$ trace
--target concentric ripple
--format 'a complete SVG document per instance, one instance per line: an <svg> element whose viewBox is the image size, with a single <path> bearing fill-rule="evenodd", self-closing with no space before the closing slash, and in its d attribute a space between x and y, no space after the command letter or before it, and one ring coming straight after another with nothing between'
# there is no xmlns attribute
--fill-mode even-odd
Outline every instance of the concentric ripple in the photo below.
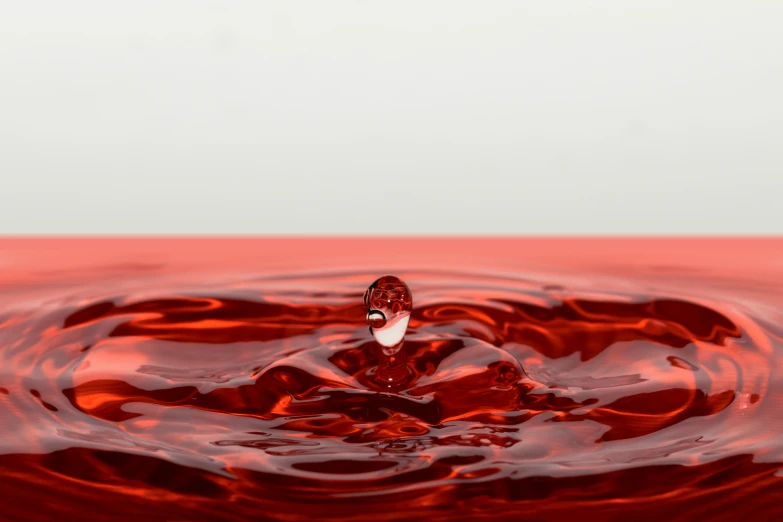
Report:
<svg viewBox="0 0 783 522"><path fill-rule="evenodd" d="M236 520L330 518L455 520L523 514L546 520L580 508L599 519L619 508L651 514L657 509L677 509L682 516L737 517L736 492L770 496L783 490L778 474L783 466L783 424L777 408L783 395L778 369L783 347L780 311L746 300L715 299L704 293L652 291L626 283L621 291L594 279L589 286L564 278L556 283L502 276L410 271L402 274L417 296L404 348L415 377L407 388L392 392L376 388L368 373L378 362L378 348L366 328L362 294L375 273L324 273L166 286L125 285L123 293L68 294L0 314L0 397L2 428L0 467L22 496L26 486L44 492L64 511L89 501L97 518L134 518L154 504L161 518ZM758 513L780 513L780 506L762 500L754 505Z"/></svg>

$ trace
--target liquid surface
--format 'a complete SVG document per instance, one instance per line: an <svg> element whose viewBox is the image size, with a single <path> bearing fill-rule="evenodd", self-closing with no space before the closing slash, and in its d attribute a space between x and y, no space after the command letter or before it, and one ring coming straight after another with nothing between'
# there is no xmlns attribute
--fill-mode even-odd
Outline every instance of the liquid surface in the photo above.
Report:
<svg viewBox="0 0 783 522"><path fill-rule="evenodd" d="M403 348L412 376L403 387L383 389L372 374L384 354L367 329L366 287L383 272L361 269L263 273L222 267L215 273L128 272L88 284L68 284L86 273L49 274L47 283L6 284L0 314L0 461L6 495L4 520L47 520L55 516L84 519L237 520L368 520L471 520L475 519L602 520L664 516L669 519L768 520L783 516L783 418L779 415L783 390L783 295L779 282L749 277L673 272L651 277L573 271L397 269L416 297Z"/></svg>

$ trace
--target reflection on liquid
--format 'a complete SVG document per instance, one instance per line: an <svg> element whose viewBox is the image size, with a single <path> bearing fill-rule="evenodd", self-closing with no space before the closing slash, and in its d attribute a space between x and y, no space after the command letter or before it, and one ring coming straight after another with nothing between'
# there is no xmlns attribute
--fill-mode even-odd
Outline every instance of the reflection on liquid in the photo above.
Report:
<svg viewBox="0 0 783 522"><path fill-rule="evenodd" d="M45 497L50 513L81 518L133 519L152 514L160 519L214 520L347 518L455 520L513 518L550 519L660 516L735 520L751 513L761 521L779 514L783 444L777 419L783 388L777 373L783 351L779 310L707 295L606 290L599 279L590 286L508 277L409 271L403 274L411 288L393 275L376 280L361 299L371 272L237 280L216 286L160 283L123 292L107 287L89 296L52 295L45 306L19 307L0 316L2 434L0 463L9 496L6 517L19 520Z"/></svg>

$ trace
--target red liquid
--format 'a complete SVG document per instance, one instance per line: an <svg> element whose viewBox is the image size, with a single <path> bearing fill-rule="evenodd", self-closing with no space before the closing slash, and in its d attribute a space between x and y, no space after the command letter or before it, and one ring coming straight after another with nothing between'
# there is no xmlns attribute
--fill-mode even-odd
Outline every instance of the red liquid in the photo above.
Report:
<svg viewBox="0 0 783 522"><path fill-rule="evenodd" d="M307 520L471 520L475 519L592 520L656 519L771 520L783 517L783 421L781 417L783 342L783 287L780 240L417 240L247 240L5 241L6 269L0 279L0 468L3 474L3 519ZM370 371L379 364L378 347L367 330L363 297L367 285L384 272L401 276L413 291L414 307L403 350L414 375L409 386L391 391L379 388Z"/></svg>

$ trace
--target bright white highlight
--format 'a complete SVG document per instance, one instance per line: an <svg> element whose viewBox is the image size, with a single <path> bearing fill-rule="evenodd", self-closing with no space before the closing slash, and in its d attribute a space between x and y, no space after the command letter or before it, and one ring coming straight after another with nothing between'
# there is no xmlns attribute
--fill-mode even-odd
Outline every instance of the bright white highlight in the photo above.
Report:
<svg viewBox="0 0 783 522"><path fill-rule="evenodd" d="M373 328L373 335L376 341L383 346L390 348L395 346L401 342L406 332L410 317L410 314L406 314L401 318L392 324L388 324L382 329L377 329Z"/></svg>

